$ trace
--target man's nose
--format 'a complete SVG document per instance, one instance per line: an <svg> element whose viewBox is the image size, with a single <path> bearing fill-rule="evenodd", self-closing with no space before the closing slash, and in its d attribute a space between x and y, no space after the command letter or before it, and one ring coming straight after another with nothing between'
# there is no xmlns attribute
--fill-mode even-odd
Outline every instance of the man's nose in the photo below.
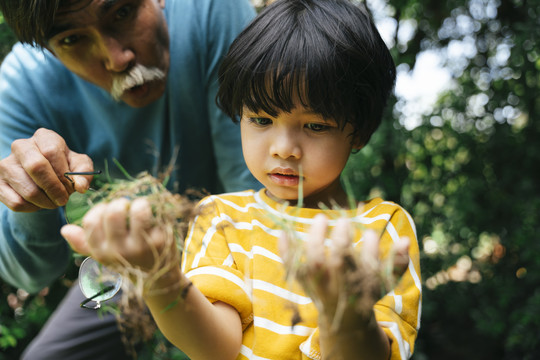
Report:
<svg viewBox="0 0 540 360"><path fill-rule="evenodd" d="M113 72L121 73L127 70L134 64L135 60L135 54L131 49L127 47L120 41L116 37L107 35L102 35L102 45L104 61L104 65L107 70Z"/></svg>

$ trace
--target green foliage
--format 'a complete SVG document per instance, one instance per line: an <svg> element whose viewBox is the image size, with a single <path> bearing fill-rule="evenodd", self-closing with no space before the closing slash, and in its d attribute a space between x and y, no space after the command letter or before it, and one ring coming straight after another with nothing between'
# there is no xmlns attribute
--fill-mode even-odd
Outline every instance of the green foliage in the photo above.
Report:
<svg viewBox="0 0 540 360"><path fill-rule="evenodd" d="M535 359L540 357L540 319L538 315L540 275L540 217L540 176L535 169L540 162L540 154L536 149L540 135L538 94L540 89L539 63L540 53L540 1L480 0L437 2L426 0L389 0L387 10L400 26L407 20L415 24L414 34L405 42L396 35L393 55L401 69L413 69L418 51L437 49L454 77L454 85L424 117L422 124L409 131L400 126L406 117L398 103L394 108L395 122L389 119L365 149L348 163L347 175L360 182L356 189L359 198L381 194L388 199L397 201L410 211L415 220L422 252L423 302L423 319L414 359ZM449 47L469 46L459 57L447 56Z"/></svg>
<svg viewBox="0 0 540 360"><path fill-rule="evenodd" d="M5 20L0 12L0 63L5 56L10 50L12 45L16 42L16 38L11 30L4 21Z"/></svg>
<svg viewBox="0 0 540 360"><path fill-rule="evenodd" d="M0 360L4 360L19 359L22 352L31 340L40 330L47 319L63 297L71 283L67 277L73 278L73 271L68 271L65 277L58 280L48 288L35 295L31 295L19 289L0 282Z"/></svg>

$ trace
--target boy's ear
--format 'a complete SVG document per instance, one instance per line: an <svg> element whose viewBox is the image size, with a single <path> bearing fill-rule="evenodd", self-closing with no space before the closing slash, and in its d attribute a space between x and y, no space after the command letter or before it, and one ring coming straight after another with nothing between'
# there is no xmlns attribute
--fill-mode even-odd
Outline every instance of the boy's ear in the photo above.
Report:
<svg viewBox="0 0 540 360"><path fill-rule="evenodd" d="M358 136L354 136L352 140L352 149L356 152L360 151L365 145L360 139L361 138L357 135Z"/></svg>

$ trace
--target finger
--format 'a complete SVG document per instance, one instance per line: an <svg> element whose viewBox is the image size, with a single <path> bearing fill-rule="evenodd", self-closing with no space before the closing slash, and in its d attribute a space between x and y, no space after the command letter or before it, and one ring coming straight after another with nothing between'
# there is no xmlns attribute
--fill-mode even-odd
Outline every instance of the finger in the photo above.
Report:
<svg viewBox="0 0 540 360"><path fill-rule="evenodd" d="M324 242L325 242L328 225L328 221L327 217L322 214L318 214L314 219L313 223L308 233L308 239L306 253L306 260L308 265L313 268L318 268L322 267L325 262L325 251Z"/></svg>
<svg viewBox="0 0 540 360"><path fill-rule="evenodd" d="M10 185L3 181L0 181L0 202L4 204L11 210L17 212L33 212L39 210L41 208L27 201L10 186ZM51 203L50 206L55 208L55 205Z"/></svg>
<svg viewBox="0 0 540 360"><path fill-rule="evenodd" d="M12 143L12 152L18 160L24 170L38 187L43 190L46 195L52 202L58 206L63 206L67 202L69 195L68 187L69 183L61 174L67 170L67 160L64 165L55 169L49 160L46 156L51 156L51 153L58 152L64 153L64 148L61 141L56 138L52 138L48 143L42 143L46 140L41 139L41 146L36 142L36 138L29 138L31 139L17 140ZM62 181L66 181L65 185Z"/></svg>
<svg viewBox="0 0 540 360"><path fill-rule="evenodd" d="M154 218L152 213L152 209L150 204L146 198L136 198L131 204L130 208L131 228L131 232L135 234L141 233L146 231L150 229L155 223Z"/></svg>
<svg viewBox="0 0 540 360"><path fill-rule="evenodd" d="M169 264L168 260L162 260L174 258L179 260L180 254L173 237L162 224L157 222L153 213L151 205L147 198L137 198L131 203L130 212L130 233L126 246L124 258L133 266L135 266L145 271L151 271L161 264Z"/></svg>
<svg viewBox="0 0 540 360"><path fill-rule="evenodd" d="M84 154L80 154L70 150L68 150L67 154L67 158L70 172L90 172L94 171L93 163L89 156ZM91 182L93 178L93 175L73 175L69 177L73 180L73 186L76 192L85 193L89 188Z"/></svg>
<svg viewBox="0 0 540 360"><path fill-rule="evenodd" d="M370 270L376 271L378 266L379 246L379 237L375 231L369 229L364 232L364 241L361 255L362 261Z"/></svg>
<svg viewBox="0 0 540 360"><path fill-rule="evenodd" d="M12 154L0 162L0 170L1 182L2 202L15 211L23 211L32 210L33 206L40 208L51 209L58 208L57 204L53 203L47 196L38 186L25 170L15 155Z"/></svg>
<svg viewBox="0 0 540 360"><path fill-rule="evenodd" d="M82 226L85 231L87 240L88 246L93 256L96 257L96 253L106 251L106 247L104 246L105 238L105 233L103 223L103 216L107 208L107 204L103 203L99 203L88 211L83 218L82 222Z"/></svg>
<svg viewBox="0 0 540 360"><path fill-rule="evenodd" d="M58 178L62 181L66 178L62 175L66 172L70 170L68 159L68 155L69 149L64 139L60 135L53 131L42 128L36 131L33 137L35 143L38 148L50 165Z"/></svg>
<svg viewBox="0 0 540 360"><path fill-rule="evenodd" d="M130 242L126 245L132 253L140 257L148 249L148 245L160 253L165 245L166 237L162 236L160 229L154 229L157 231L152 231L155 224L155 220L153 216L151 205L146 198L137 198L131 203L130 212L130 237L129 235Z"/></svg>
<svg viewBox="0 0 540 360"><path fill-rule="evenodd" d="M116 199L109 203L104 213L104 226L105 236L109 243L113 244L117 247L122 248L128 235L128 223L130 207L130 201L124 197L119 199Z"/></svg>
<svg viewBox="0 0 540 360"><path fill-rule="evenodd" d="M394 250L395 252L393 266L393 272L396 277L401 277L406 270L408 266L410 258L409 257L409 253L410 239L407 237L401 237L399 241L394 245Z"/></svg>
<svg viewBox="0 0 540 360"><path fill-rule="evenodd" d="M351 224L349 219L342 218L337 220L336 226L334 228L331 235L332 244L331 249L329 263L333 268L339 268L343 266L345 261L349 267L355 267L354 261L351 257L352 243Z"/></svg>
<svg viewBox="0 0 540 360"><path fill-rule="evenodd" d="M69 195L74 191L73 185L63 174L68 171L69 171L68 154L69 149L64 139L55 132L47 129L42 128L37 130L33 137L35 143L44 157L49 163L60 182L63 186L63 190Z"/></svg>
<svg viewBox="0 0 540 360"><path fill-rule="evenodd" d="M381 285L385 285L389 290L391 287L386 285L383 280L381 284L380 275L379 249L380 237L374 230L369 229L364 232L362 249L361 254L362 268L366 279L372 279L373 281L367 283L366 288L366 294L369 294L374 303L381 297Z"/></svg>
<svg viewBox="0 0 540 360"><path fill-rule="evenodd" d="M288 235L286 231L281 231L281 233L278 239L278 246L279 252L282 258L285 265L288 266L290 262L289 260L290 258L290 240Z"/></svg>
<svg viewBox="0 0 540 360"><path fill-rule="evenodd" d="M86 241L84 228L74 225L66 225L61 228L61 234L66 240L74 251L80 254L87 255L91 255L91 252Z"/></svg>
<svg viewBox="0 0 540 360"><path fill-rule="evenodd" d="M296 271L299 267L303 266L303 262L305 262L303 243L294 237L294 234L286 230L282 230L280 235L278 239L278 246L281 257L285 268L288 272L292 271L296 276Z"/></svg>

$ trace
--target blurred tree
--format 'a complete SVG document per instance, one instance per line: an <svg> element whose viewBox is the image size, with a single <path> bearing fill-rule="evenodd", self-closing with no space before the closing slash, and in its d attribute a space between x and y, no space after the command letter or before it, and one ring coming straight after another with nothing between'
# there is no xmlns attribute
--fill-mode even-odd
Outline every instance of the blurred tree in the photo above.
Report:
<svg viewBox="0 0 540 360"><path fill-rule="evenodd" d="M534 169L540 162L536 141L540 140L540 124L537 120L540 112L540 19L540 0L455 0L444 2L428 0L391 0L387 2L367 1L370 6L393 20L395 38L390 43L399 71L412 73L419 54L428 50L437 54L453 76L448 89L431 110L424 114L412 130L406 130L409 115L403 99L398 98L393 110L394 121L388 120L365 149L353 158L347 172L354 183L361 182L356 188L358 198L376 194L397 201L410 211L416 222L423 253L422 259L424 287L423 318L415 359L540 359L540 317L536 316L540 306L540 175Z"/></svg>

